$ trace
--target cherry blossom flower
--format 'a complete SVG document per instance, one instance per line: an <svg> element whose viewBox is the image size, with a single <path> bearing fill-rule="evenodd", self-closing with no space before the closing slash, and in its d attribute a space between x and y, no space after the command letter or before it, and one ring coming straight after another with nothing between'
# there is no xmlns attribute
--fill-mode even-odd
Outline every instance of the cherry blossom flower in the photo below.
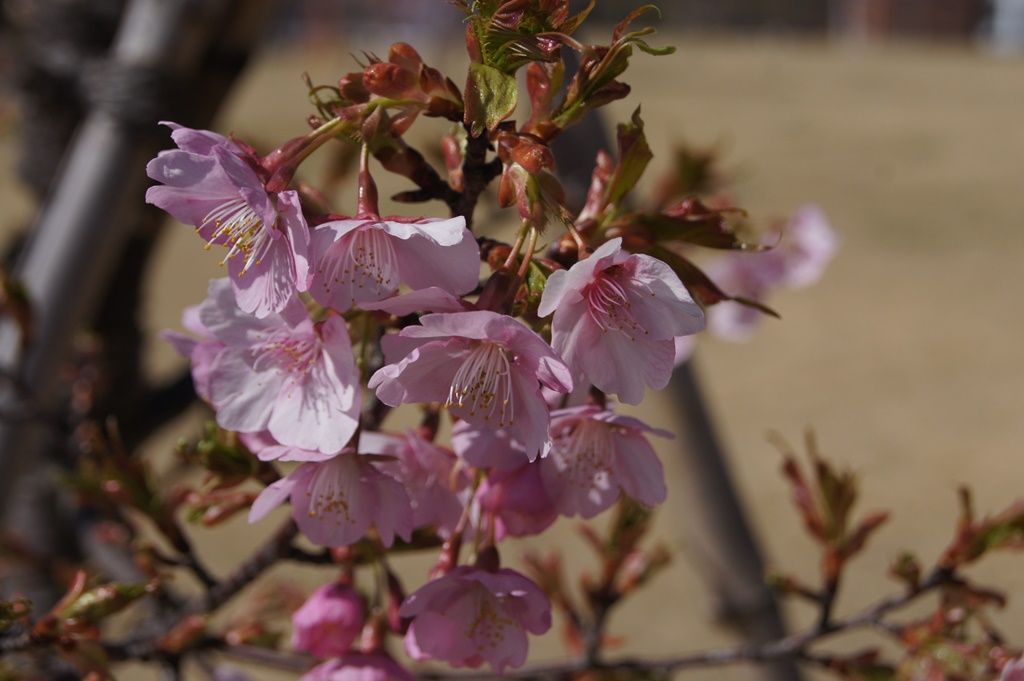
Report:
<svg viewBox="0 0 1024 681"><path fill-rule="evenodd" d="M478 521L478 529L483 529L487 522L494 522L494 538L499 541L507 536L523 537L540 534L558 519L559 511L546 489L543 479L543 460L530 462L523 458L521 465L511 470L492 470L479 487L476 497L482 517Z"/></svg>
<svg viewBox="0 0 1024 681"><path fill-rule="evenodd" d="M461 515L463 506L457 494L468 482L466 476L455 473L456 458L454 453L425 440L412 430L402 436L365 432L360 437L360 448L363 453L384 455L392 458L383 460L378 466L381 470L392 475L404 485L411 499L413 510L413 522L416 527L435 527L445 536L453 530Z"/></svg>
<svg viewBox="0 0 1024 681"><path fill-rule="evenodd" d="M230 286L222 279L211 281L208 297L199 307L199 321L212 337L224 345L209 366L208 397L216 412L217 422L226 429L252 433L267 430L279 444L327 453L339 452L352 436L357 426L361 397L358 388L359 379L345 322L335 315L316 325L296 298L280 312L259 319L243 314L237 306Z"/></svg>
<svg viewBox="0 0 1024 681"><path fill-rule="evenodd" d="M590 256L578 262L567 271L556 271L549 278L537 313L542 317L554 314L552 325L552 346L561 354L576 376L583 376L602 391L617 394L622 401L635 404L642 400L646 386L659 390L667 385L674 363L674 338L699 332L704 326L703 312L668 265L647 255L631 254L621 249L621 237L605 243Z"/></svg>
<svg viewBox="0 0 1024 681"><path fill-rule="evenodd" d="M805 206L797 211L783 230L779 244L764 252L730 254L708 265L707 272L721 288L731 294L759 301L765 300L773 290L780 287L803 288L819 280L838 249L838 238L830 226L823 212L817 206ZM716 336L732 341L744 341L750 338L764 315L760 311L733 301L724 301L710 308L708 315L709 330Z"/></svg>
<svg viewBox="0 0 1024 681"><path fill-rule="evenodd" d="M560 410L552 413L551 432L552 445L548 456L540 462L543 481L548 494L563 515L590 518L613 505L623 493L648 507L662 503L667 495L661 463L647 439L645 434L672 437L667 431L652 428L638 420L591 405Z"/></svg>
<svg viewBox="0 0 1024 681"><path fill-rule="evenodd" d="M335 659L330 660L314 668L301 677L300 681L415 681L415 677L384 652L377 651L368 653L349 652Z"/></svg>
<svg viewBox="0 0 1024 681"><path fill-rule="evenodd" d="M466 227L464 218L403 220L373 217L335 220L321 224L313 231L311 243L315 261L310 290L317 302L342 312L357 304L379 301L396 293L401 282L415 289L438 287L452 294L462 294L475 289L479 279L479 248L475 239Z"/></svg>
<svg viewBox="0 0 1024 681"><path fill-rule="evenodd" d="M306 291L309 277L309 233L296 191L268 193L255 168L259 167L251 151L215 133L187 128L166 122L179 149L163 151L147 165L147 175L162 184L148 189L145 200L166 211L179 221L193 225L209 247L215 244L228 247L224 259L242 311L261 317L283 310L296 290Z"/></svg>
<svg viewBox="0 0 1024 681"><path fill-rule="evenodd" d="M320 587L314 591L302 606L292 614L292 647L296 650L306 652L321 658L341 656L346 653L362 629L366 615L366 608L363 599L350 585L335 582Z"/></svg>
<svg viewBox="0 0 1024 681"><path fill-rule="evenodd" d="M523 445L528 457L535 458L546 447L549 412L540 390L541 384L560 392L572 391L572 378L565 364L539 336L517 320L489 310L424 315L419 325L406 327L399 334L383 337L382 345L387 363L370 378L369 386L386 405L395 406L406 403L442 402L457 416L475 425L496 429L504 428Z"/></svg>
<svg viewBox="0 0 1024 681"><path fill-rule="evenodd" d="M506 568L492 572L468 566L460 566L438 579L427 584L409 596L400 608L400 616L412 618L405 641L407 652L416 660L431 659L443 660L457 667L477 667L486 662L499 674L507 668L521 666L526 660L528 647L527 632L538 635L547 632L551 625L551 609L547 598L538 586L521 574Z"/></svg>
<svg viewBox="0 0 1024 681"><path fill-rule="evenodd" d="M381 542L386 547L391 546L396 534L408 542L413 528L413 513L410 499L401 483L378 469L373 462L375 457L355 454L352 450L347 450L327 461L304 463L284 478L267 487L252 504L249 516L250 524L259 520L290 498L294 520L304 535L316 544L333 547L350 545L365 536L370 526L375 526Z"/></svg>

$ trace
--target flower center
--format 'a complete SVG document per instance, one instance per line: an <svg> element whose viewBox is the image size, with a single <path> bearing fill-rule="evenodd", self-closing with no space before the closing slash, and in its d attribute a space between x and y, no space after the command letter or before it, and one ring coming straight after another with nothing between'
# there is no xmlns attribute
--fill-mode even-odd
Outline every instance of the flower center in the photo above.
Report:
<svg viewBox="0 0 1024 681"><path fill-rule="evenodd" d="M613 266L597 275L595 279L585 287L583 294L587 301L590 315L603 331L618 330L634 341L638 335L648 333L631 313L631 305L625 287L615 278L619 268Z"/></svg>
<svg viewBox="0 0 1024 681"><path fill-rule="evenodd" d="M252 265L261 263L265 254L272 242L272 238L262 219L250 205L242 198L236 198L227 201L210 211L204 218L200 228L211 226L215 228L205 247L209 249L215 243L224 243L229 249L220 264L223 265L234 256L240 255L246 260L239 274L244 274Z"/></svg>
<svg viewBox="0 0 1024 681"><path fill-rule="evenodd" d="M325 276L324 287L345 280L352 284L353 303L356 302L355 290L374 286L381 294L387 294L397 289L399 284L397 259L394 247L388 234L373 223L369 223L356 229L342 257L325 259L321 266L321 271Z"/></svg>
<svg viewBox="0 0 1024 681"><path fill-rule="evenodd" d="M552 443L555 462L561 472L584 485L596 484L601 487L606 487L614 453L614 441L612 437L612 429L603 423L589 418L585 418L552 434Z"/></svg>
<svg viewBox="0 0 1024 681"><path fill-rule="evenodd" d="M291 335L285 332L278 332L256 348L257 357L256 366L257 370L263 369L270 365L278 367L290 373L308 374L318 359L321 348L318 338L313 334L303 335Z"/></svg>
<svg viewBox="0 0 1024 681"><path fill-rule="evenodd" d="M514 418L514 408L511 375L511 362L508 350L502 346L490 341L481 341L468 353L452 380L446 406L455 406L469 409L469 415L473 416L480 412L486 421L497 414L499 427L510 425Z"/></svg>
<svg viewBox="0 0 1024 681"><path fill-rule="evenodd" d="M343 454L335 459L318 466L310 480L305 492L309 500L308 517L323 519L327 516L335 516L335 525L344 522L350 525L353 521L349 500L347 478L356 473L339 458L346 456L355 456L355 454Z"/></svg>
<svg viewBox="0 0 1024 681"><path fill-rule="evenodd" d="M500 611L501 605L494 596L483 587L477 587L475 597L477 601L477 606L474 618L468 623L465 635L467 639L474 642L478 651L497 648L504 640L506 627L515 626L515 622Z"/></svg>

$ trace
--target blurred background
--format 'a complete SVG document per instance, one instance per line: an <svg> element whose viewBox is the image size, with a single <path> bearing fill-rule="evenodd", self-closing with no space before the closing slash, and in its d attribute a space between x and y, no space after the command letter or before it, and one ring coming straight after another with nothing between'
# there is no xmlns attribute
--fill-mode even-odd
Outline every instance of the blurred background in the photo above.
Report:
<svg viewBox="0 0 1024 681"><path fill-rule="evenodd" d="M669 167L676 144L717 151L739 204L764 226L808 203L820 204L842 240L841 252L818 286L769 299L783 320L767 319L748 344L701 339L693 361L744 507L768 565L814 580L818 558L800 525L779 472L781 457L765 435L776 430L796 445L812 427L825 453L863 477L862 510L890 509L895 517L852 567L837 609L844 613L895 587L886 576L887 565L905 548L933 561L953 533L958 485L971 486L981 512L1000 510L1021 495L1024 392L1022 289L1016 279L1024 252L1024 0L665 0L654 44L678 47L670 57L635 56L626 77L633 95L603 110L608 129L641 104L655 158L638 191L647 195ZM0 29L0 239L12 263L16 246L32 224L63 163L63 151L94 102L82 84L83 68L108 49L124 4L121 0L5 0ZM301 74L327 84L355 66L351 53L384 52L392 41L407 40L434 66L453 76L466 65L459 13L441 0L296 0L278 4L209 125L218 132L233 132L264 151L304 130L309 107ZM693 482L676 441L658 444L670 483L669 501L658 511L657 534L673 551L673 566L618 611L610 629L631 655L665 655L731 642L736 635L715 617L714 576L725 567L715 564L691 502ZM156 335L164 328L179 328L181 309L202 300L209 278L221 275L215 255L201 251L190 228L170 223L155 239L137 295L142 302L139 334L124 341L140 349L139 365L155 383L178 375L183 363ZM215 571L227 571L261 536L240 521L192 534ZM512 550L562 548L571 571L587 567L589 556L567 520L557 530ZM205 412L196 406L141 444L146 451L166 458L178 436L194 433ZM600 0L585 37L600 43L635 2ZM1024 572L1012 556L991 559L976 572L1016 593L1024 590ZM681 407L668 392L652 396L636 410L654 425L674 429ZM1024 642L1024 600L1013 600L998 621L1011 641ZM756 679L755 671L741 667L685 675L694 679ZM554 634L533 646L535 660L558 659L562 645ZM445 126L421 119L412 135L425 149ZM330 197L342 212L353 208L354 192L344 183ZM285 579L312 586L321 572L289 567ZM485 204L478 223L500 231L504 217ZM408 187L381 172L382 197ZM792 625L807 624L813 613L786 607ZM305 175L315 183L328 169L315 158ZM411 560L402 569L419 576L429 562ZM122 200L141 205L142 193L133 191ZM144 180L143 164L130 170Z"/></svg>

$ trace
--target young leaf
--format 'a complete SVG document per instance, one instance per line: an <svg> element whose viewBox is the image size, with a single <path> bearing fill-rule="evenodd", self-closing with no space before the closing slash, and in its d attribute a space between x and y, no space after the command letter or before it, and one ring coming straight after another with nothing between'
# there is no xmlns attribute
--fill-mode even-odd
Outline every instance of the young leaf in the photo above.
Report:
<svg viewBox="0 0 1024 681"><path fill-rule="evenodd" d="M515 78L485 64L473 63L469 69L465 94L465 122L469 125L474 136L478 136L486 130L492 130L515 110L517 101L517 84Z"/></svg>

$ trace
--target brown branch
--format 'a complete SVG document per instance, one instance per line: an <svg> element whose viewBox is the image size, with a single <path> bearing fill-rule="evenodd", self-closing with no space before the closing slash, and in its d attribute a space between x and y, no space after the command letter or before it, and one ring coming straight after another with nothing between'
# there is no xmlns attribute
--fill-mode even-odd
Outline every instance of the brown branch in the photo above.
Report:
<svg viewBox="0 0 1024 681"><path fill-rule="evenodd" d="M785 659L797 659L807 662L815 662L817 658L809 650L811 646L821 641L852 630L867 628L879 628L890 631L884 619L891 613L907 606L921 597L944 586L961 581L954 572L939 568L916 588L901 594L885 598L856 614L844 619L834 620L824 628L817 626L806 632L758 645L744 645L655 660L623 658L596 665L589 664L586 659L566 663L531 667L506 673L501 677L527 681L570 681L579 674L589 670L651 672L674 672L687 669L728 665L740 663L765 663ZM422 673L421 678L436 681L453 681L471 678L475 679L498 678L472 674L450 673Z"/></svg>
<svg viewBox="0 0 1024 681"><path fill-rule="evenodd" d="M463 160L463 166L464 188L459 197L458 201L449 206L453 215L461 215L466 219L467 227L472 230L473 215L479 198L490 182L501 174L502 165L498 158L486 162L486 155L491 146L486 133L476 137L470 135L467 140L465 156Z"/></svg>
<svg viewBox="0 0 1024 681"><path fill-rule="evenodd" d="M227 578L219 583L210 590L203 602L203 611L211 611L217 609L231 599L279 560L288 556L292 548L292 543L298 534L298 528L290 518L274 534L268 542L254 553L245 561Z"/></svg>

